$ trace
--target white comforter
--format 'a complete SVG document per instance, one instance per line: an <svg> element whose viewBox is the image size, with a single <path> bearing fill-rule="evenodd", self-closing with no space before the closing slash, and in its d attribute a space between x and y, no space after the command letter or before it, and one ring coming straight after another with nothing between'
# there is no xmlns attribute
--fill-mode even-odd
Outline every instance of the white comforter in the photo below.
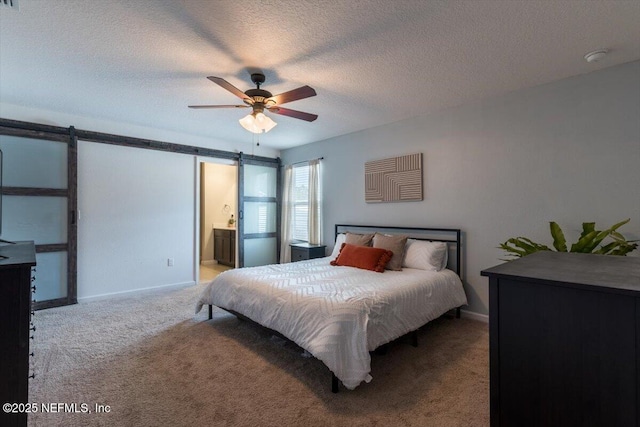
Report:
<svg viewBox="0 0 640 427"><path fill-rule="evenodd" d="M405 268L401 271L387 271L380 273L349 267L338 267L329 265L331 257L307 261L230 270L221 274L207 285L197 304L196 313L205 305L214 305L235 311L270 329L280 332L319 359L341 380L345 387L353 389L363 381L370 382L370 351L423 325L451 309L468 303L459 277L450 270L435 272Z"/></svg>

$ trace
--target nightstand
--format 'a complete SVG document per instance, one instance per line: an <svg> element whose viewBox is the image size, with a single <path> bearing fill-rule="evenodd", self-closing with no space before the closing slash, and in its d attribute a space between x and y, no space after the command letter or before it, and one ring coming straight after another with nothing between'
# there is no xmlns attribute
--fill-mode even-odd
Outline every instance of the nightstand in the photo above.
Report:
<svg viewBox="0 0 640 427"><path fill-rule="evenodd" d="M291 261L293 262L318 258L324 257L326 245L315 245L304 242L299 243L294 243L290 244L291 250Z"/></svg>

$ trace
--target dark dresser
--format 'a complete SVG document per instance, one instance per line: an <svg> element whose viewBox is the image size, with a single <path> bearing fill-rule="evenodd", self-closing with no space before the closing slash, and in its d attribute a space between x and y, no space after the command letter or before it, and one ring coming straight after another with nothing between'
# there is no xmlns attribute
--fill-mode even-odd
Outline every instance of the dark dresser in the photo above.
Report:
<svg viewBox="0 0 640 427"><path fill-rule="evenodd" d="M491 426L595 426L640 426L640 258L552 252L540 252L482 271L481 275L489 277L490 360L490 390Z"/></svg>
<svg viewBox="0 0 640 427"><path fill-rule="evenodd" d="M32 290L32 267L36 266L34 242L19 242L15 244L0 243L0 391L0 403L28 403L29 354ZM27 413L6 413L4 409L0 414L0 426L27 426Z"/></svg>
<svg viewBox="0 0 640 427"><path fill-rule="evenodd" d="M293 262L318 258L324 257L326 245L317 245L311 244L304 242L299 243L294 243L290 245L291 249L291 261Z"/></svg>

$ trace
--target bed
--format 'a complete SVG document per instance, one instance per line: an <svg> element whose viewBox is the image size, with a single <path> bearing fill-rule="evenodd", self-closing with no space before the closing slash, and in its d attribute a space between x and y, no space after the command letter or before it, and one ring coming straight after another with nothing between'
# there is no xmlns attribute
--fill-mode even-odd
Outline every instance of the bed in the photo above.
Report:
<svg viewBox="0 0 640 427"><path fill-rule="evenodd" d="M461 306L467 303L460 276L461 232L457 229L411 228L347 225L335 226L336 240L346 231L354 233L380 232L386 235L400 234L409 236L412 242L446 242L446 267L438 271L403 267L401 271L386 271L382 273L346 266L334 266L329 263L336 258L336 249L332 256L293 263L235 269L224 272L207 285L196 305L196 313L205 305L209 305L209 319L213 305L273 330L292 341L325 364L332 373L332 391L337 392L339 380L347 389L353 389L363 382L371 382L370 365L370 352L400 337L412 332L417 346L415 331L430 321L452 310L457 310L457 318Z"/></svg>

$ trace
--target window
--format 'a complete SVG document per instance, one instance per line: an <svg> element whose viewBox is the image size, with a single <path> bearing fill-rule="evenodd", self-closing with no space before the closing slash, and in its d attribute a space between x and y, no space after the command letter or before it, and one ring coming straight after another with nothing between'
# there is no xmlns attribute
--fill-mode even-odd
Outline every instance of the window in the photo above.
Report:
<svg viewBox="0 0 640 427"><path fill-rule="evenodd" d="M322 245L322 207L321 170L320 159L306 161L284 167L284 185L282 209L282 224L281 259L282 263L290 262L290 244L296 242L306 242Z"/></svg>
<svg viewBox="0 0 640 427"><path fill-rule="evenodd" d="M309 217L309 165L305 164L293 168L292 185L293 183L293 198L292 203L293 207L292 218L292 237L294 240L309 241L308 221Z"/></svg>
<svg viewBox="0 0 640 427"><path fill-rule="evenodd" d="M266 203L265 203L258 205L258 228L257 232L260 233L264 233L268 232L267 229L268 208Z"/></svg>

